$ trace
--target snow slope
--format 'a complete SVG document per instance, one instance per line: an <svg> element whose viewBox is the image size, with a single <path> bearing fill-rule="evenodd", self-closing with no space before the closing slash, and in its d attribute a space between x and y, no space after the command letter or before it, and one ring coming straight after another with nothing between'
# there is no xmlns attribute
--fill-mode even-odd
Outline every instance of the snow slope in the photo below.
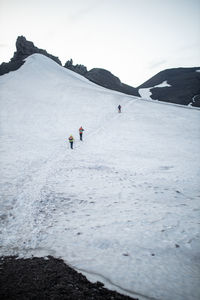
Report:
<svg viewBox="0 0 200 300"><path fill-rule="evenodd" d="M24 256L37 255L41 256L50 255L62 257L66 262L82 272L91 280L101 280L109 287L133 296L137 295L139 299L180 300L188 299L197 300L200 296L200 238L199 234L200 200L199 175L200 171L200 112L195 109L156 102L146 101L102 88L73 72L63 68L45 56L34 54L28 58L20 69L0 77L0 110L1 130L0 134L1 194L0 210L1 230L1 240L0 255L17 254ZM72 133L75 138L75 149L71 150L66 139ZM84 129L83 142L79 142L78 129L82 125ZM122 114L117 113L118 104L122 105Z"/></svg>

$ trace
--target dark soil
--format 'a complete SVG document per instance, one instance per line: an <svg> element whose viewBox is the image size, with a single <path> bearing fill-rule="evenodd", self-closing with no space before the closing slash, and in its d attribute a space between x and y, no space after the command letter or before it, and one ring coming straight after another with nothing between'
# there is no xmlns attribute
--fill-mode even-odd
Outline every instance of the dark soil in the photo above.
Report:
<svg viewBox="0 0 200 300"><path fill-rule="evenodd" d="M135 299L128 296L122 295L114 291L111 291L103 287L103 283L99 282L93 283L89 282L86 277L66 265L63 260L54 258L50 256L47 258L39 258L19 259L16 257L0 257L0 299L3 300L49 300L64 300L62 299L82 300L86 299L91 300L126 300Z"/></svg>

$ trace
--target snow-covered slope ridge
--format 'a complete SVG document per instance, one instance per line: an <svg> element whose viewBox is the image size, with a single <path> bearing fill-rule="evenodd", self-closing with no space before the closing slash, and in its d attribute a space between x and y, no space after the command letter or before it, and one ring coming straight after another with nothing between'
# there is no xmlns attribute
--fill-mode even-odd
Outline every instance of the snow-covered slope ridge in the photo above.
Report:
<svg viewBox="0 0 200 300"><path fill-rule="evenodd" d="M52 255L62 257L65 261L83 272L91 280L101 280L109 287L131 295L137 295L139 299L182 300L186 299L197 300L200 296L199 278L200 270L199 256L200 252L199 222L200 208L199 168L200 164L200 111L145 101L102 88L88 81L84 78L60 66L46 57L36 54L29 57L20 69L0 77L0 111L1 130L0 135L1 191L0 214L1 226L1 240L0 255L12 254L27 255ZM71 133L75 138L75 149L70 151L67 139ZM78 128L82 125L85 129L82 143L78 138ZM117 108L120 103L122 107L122 113L118 115Z"/></svg>

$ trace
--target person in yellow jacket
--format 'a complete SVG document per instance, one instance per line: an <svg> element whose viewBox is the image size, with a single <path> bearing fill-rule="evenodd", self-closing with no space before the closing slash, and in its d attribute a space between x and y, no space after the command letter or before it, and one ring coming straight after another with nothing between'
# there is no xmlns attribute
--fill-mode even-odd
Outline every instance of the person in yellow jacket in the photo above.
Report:
<svg viewBox="0 0 200 300"><path fill-rule="evenodd" d="M68 138L71 148L72 149L73 149L73 145L74 139L72 135L71 134L69 138Z"/></svg>

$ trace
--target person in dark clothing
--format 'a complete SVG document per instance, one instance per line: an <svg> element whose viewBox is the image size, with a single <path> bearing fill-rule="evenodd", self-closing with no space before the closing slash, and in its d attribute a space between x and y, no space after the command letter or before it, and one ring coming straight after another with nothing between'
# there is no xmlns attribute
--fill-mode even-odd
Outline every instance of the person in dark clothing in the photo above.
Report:
<svg viewBox="0 0 200 300"><path fill-rule="evenodd" d="M72 135L71 134L69 138L68 138L71 148L72 149L73 149L73 145L74 139Z"/></svg>
<svg viewBox="0 0 200 300"><path fill-rule="evenodd" d="M121 105L118 105L118 112L121 113Z"/></svg>
<svg viewBox="0 0 200 300"><path fill-rule="evenodd" d="M82 137L84 129L83 130L82 125L79 129L80 140L82 141Z"/></svg>

